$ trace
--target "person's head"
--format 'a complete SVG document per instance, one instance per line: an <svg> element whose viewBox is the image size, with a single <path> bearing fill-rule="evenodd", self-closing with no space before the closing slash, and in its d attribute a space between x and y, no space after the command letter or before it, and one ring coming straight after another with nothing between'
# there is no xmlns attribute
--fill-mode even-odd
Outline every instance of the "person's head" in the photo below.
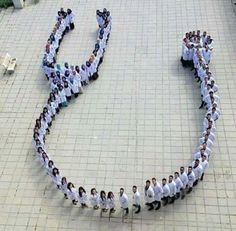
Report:
<svg viewBox="0 0 236 231"><path fill-rule="evenodd" d="M109 191L107 197L108 198L110 199L115 197L114 196L113 192Z"/></svg>
<svg viewBox="0 0 236 231"><path fill-rule="evenodd" d="M103 190L101 191L100 192L100 197L102 198L106 198L106 194L104 190Z"/></svg>
<svg viewBox="0 0 236 231"><path fill-rule="evenodd" d="M192 171L192 166L189 166L188 169L188 173L191 173Z"/></svg>
<svg viewBox="0 0 236 231"><path fill-rule="evenodd" d="M166 178L163 178L162 180L162 184L165 185L166 183Z"/></svg>
<svg viewBox="0 0 236 231"><path fill-rule="evenodd" d="M146 187L149 187L150 185L150 180L146 180Z"/></svg>
<svg viewBox="0 0 236 231"><path fill-rule="evenodd" d="M202 155L202 161L206 160L207 159L206 155Z"/></svg>
<svg viewBox="0 0 236 231"><path fill-rule="evenodd" d="M81 186L80 186L78 190L78 191L81 195L82 193L86 193L85 189Z"/></svg>
<svg viewBox="0 0 236 231"><path fill-rule="evenodd" d="M132 188L133 193L136 193L137 191L137 186L135 184Z"/></svg>
<svg viewBox="0 0 236 231"><path fill-rule="evenodd" d="M183 166L180 167L180 172L181 174L184 173L185 170Z"/></svg>
<svg viewBox="0 0 236 231"><path fill-rule="evenodd" d="M174 173L175 178L176 180L179 176L179 173L177 172Z"/></svg>
<svg viewBox="0 0 236 231"><path fill-rule="evenodd" d="M122 196L124 192L124 188L120 188L120 196Z"/></svg>
<svg viewBox="0 0 236 231"><path fill-rule="evenodd" d="M59 175L59 170L57 168L53 168L52 172L53 176Z"/></svg>
<svg viewBox="0 0 236 231"><path fill-rule="evenodd" d="M64 65L67 70L69 68L69 64L66 62L65 61Z"/></svg>
<svg viewBox="0 0 236 231"><path fill-rule="evenodd" d="M72 12L72 10L68 8L67 10L67 14L70 15Z"/></svg>
<svg viewBox="0 0 236 231"><path fill-rule="evenodd" d="M74 187L73 183L69 182L67 185L68 190L70 190L71 192L72 188L74 188Z"/></svg>
<svg viewBox="0 0 236 231"><path fill-rule="evenodd" d="M91 191L91 195L96 195L97 193L96 188L92 188Z"/></svg>
<svg viewBox="0 0 236 231"><path fill-rule="evenodd" d="M38 147L37 151L38 153L42 153L43 152L43 148L42 147Z"/></svg>
<svg viewBox="0 0 236 231"><path fill-rule="evenodd" d="M64 81L64 87L67 88L69 86L67 81Z"/></svg>
<svg viewBox="0 0 236 231"><path fill-rule="evenodd" d="M197 159L194 161L194 165L195 167L199 165L199 159Z"/></svg>
<svg viewBox="0 0 236 231"><path fill-rule="evenodd" d="M62 185L67 184L67 180L66 177L62 177L61 181Z"/></svg>
<svg viewBox="0 0 236 231"><path fill-rule="evenodd" d="M211 113L207 113L207 117L206 117L209 121L211 118Z"/></svg>
<svg viewBox="0 0 236 231"><path fill-rule="evenodd" d="M173 175L170 175L169 178L169 182L170 184L173 180Z"/></svg>
<svg viewBox="0 0 236 231"><path fill-rule="evenodd" d="M156 183L156 178L154 177L153 176L152 181L153 185L157 184Z"/></svg>
<svg viewBox="0 0 236 231"><path fill-rule="evenodd" d="M48 165L49 168L52 168L54 164L52 160L49 160Z"/></svg>
<svg viewBox="0 0 236 231"><path fill-rule="evenodd" d="M212 113L213 115L216 111L216 107L212 107Z"/></svg>

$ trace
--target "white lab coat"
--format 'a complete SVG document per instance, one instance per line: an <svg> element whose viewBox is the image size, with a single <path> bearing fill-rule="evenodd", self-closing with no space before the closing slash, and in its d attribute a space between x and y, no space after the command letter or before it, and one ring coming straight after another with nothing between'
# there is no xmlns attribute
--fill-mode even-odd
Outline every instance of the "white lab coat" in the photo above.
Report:
<svg viewBox="0 0 236 231"><path fill-rule="evenodd" d="M107 204L110 209L114 209L115 207L115 202L114 198L108 198L107 200Z"/></svg>
<svg viewBox="0 0 236 231"><path fill-rule="evenodd" d="M52 179L55 184L59 186L61 186L61 176L58 174L55 175L57 176L52 175Z"/></svg>
<svg viewBox="0 0 236 231"><path fill-rule="evenodd" d="M201 161L200 164L202 168L202 172L204 173L207 168L208 168L209 164L207 160L203 160L205 161Z"/></svg>
<svg viewBox="0 0 236 231"><path fill-rule="evenodd" d="M101 209L107 209L107 200L108 199L99 197L99 203L101 207Z"/></svg>
<svg viewBox="0 0 236 231"><path fill-rule="evenodd" d="M67 183L63 183L65 184L61 184L61 189L64 194L68 195L68 192Z"/></svg>
<svg viewBox="0 0 236 231"><path fill-rule="evenodd" d="M146 190L145 188L145 201L148 203L152 203L154 200L154 191L152 187L150 185L149 188Z"/></svg>
<svg viewBox="0 0 236 231"><path fill-rule="evenodd" d="M193 171L191 173L187 173L188 179L188 187L193 187L193 184L195 180L195 175Z"/></svg>
<svg viewBox="0 0 236 231"><path fill-rule="evenodd" d="M163 185L162 183L163 195L163 197L167 197L170 196L170 189L168 185L168 184Z"/></svg>
<svg viewBox="0 0 236 231"><path fill-rule="evenodd" d="M140 194L137 190L136 193L133 194L133 204L138 205L142 204L141 203L141 199Z"/></svg>
<svg viewBox="0 0 236 231"><path fill-rule="evenodd" d="M176 192L176 184L173 180L170 184L169 182L168 184L170 191L170 192L169 196L171 197L175 196Z"/></svg>
<svg viewBox="0 0 236 231"><path fill-rule="evenodd" d="M96 192L96 194L92 195L94 194L91 194L89 199L92 206L95 207L93 206L98 206L99 202L99 196Z"/></svg>
<svg viewBox="0 0 236 231"><path fill-rule="evenodd" d="M81 204L86 204L87 200L87 195L84 191L81 196L78 192L78 197Z"/></svg>
<svg viewBox="0 0 236 231"><path fill-rule="evenodd" d="M157 201L161 201L162 196L163 192L163 190L160 184L159 183L155 183L157 184L152 186L154 193L154 200Z"/></svg>
<svg viewBox="0 0 236 231"><path fill-rule="evenodd" d="M122 208L124 209L128 208L128 198L126 194L124 193L123 192L122 196L119 197L119 200Z"/></svg>
<svg viewBox="0 0 236 231"><path fill-rule="evenodd" d="M195 180L199 179L201 177L203 170L200 164L196 167L194 167L194 162L193 160L192 167L192 171L193 171L195 176Z"/></svg>
<svg viewBox="0 0 236 231"><path fill-rule="evenodd" d="M78 192L75 188L71 188L71 190L68 190L68 195L71 200L79 201L78 200Z"/></svg>
<svg viewBox="0 0 236 231"><path fill-rule="evenodd" d="M176 186L176 193L179 193L181 188L183 188L183 183L179 177L178 177L174 179Z"/></svg>
<svg viewBox="0 0 236 231"><path fill-rule="evenodd" d="M188 180L189 182L188 177L186 172L183 172L181 175L181 172L179 176L181 181L182 181L183 185L183 189L185 189L188 184Z"/></svg>

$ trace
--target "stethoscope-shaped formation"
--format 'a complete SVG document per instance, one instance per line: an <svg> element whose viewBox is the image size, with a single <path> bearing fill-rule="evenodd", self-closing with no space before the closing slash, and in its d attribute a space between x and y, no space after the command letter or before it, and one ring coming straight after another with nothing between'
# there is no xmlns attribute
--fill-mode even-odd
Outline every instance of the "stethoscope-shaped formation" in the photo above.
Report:
<svg viewBox="0 0 236 231"><path fill-rule="evenodd" d="M47 103L36 122L34 130L33 141L37 156L40 162L66 199L70 198L75 206L79 201L82 208L88 207L88 198L94 210L101 208L101 214L110 210L110 214L115 212L116 203L114 195L111 191L107 193L102 189L99 195L95 187L91 189L89 199L84 187L80 186L77 190L72 182L67 182L66 177L62 176L59 170L53 161L47 153L45 147L45 136L50 133L50 129L53 121L63 107L67 107L73 96L76 98L83 93L83 87L87 85L98 78L98 71L102 62L111 29L111 14L105 8L101 11L97 10L96 15L99 27L97 40L93 51L88 61L84 64L80 66L71 66L67 63L62 66L56 62L56 57L61 43L65 34L74 29L73 14L71 10L64 11L63 8L58 11L57 21L47 42L43 59L42 67L47 78L51 89ZM201 84L201 89L202 103L200 108L207 107L207 112L203 122L203 132L202 136L199 140L200 146L198 152L194 154L194 161L189 165L186 171L184 167L180 167L180 171L176 172L167 179L163 177L161 185L155 179L147 180L144 190L145 194L145 200L148 210L159 210L163 206L169 204L173 204L175 200L184 198L186 194L189 194L199 181L203 180L204 173L208 165L208 161L211 154L216 131L215 122L219 117L220 113L218 106L219 97L215 95L218 90L215 79L209 69L209 65L211 54L213 41L205 31L201 36L200 31L186 33L186 37L183 40L181 61L184 67L190 67L194 72L195 77ZM141 210L141 197L136 185L132 186L133 196L133 210L137 215ZM124 191L124 188L120 188L119 197L119 201L124 212L124 216L129 213L129 201L127 196Z"/></svg>

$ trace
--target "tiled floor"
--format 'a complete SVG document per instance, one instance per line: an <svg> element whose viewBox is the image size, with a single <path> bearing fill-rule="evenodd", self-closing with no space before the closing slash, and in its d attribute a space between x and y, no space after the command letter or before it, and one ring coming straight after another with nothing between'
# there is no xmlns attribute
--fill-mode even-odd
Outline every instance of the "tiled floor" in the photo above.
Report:
<svg viewBox="0 0 236 231"><path fill-rule="evenodd" d="M165 230L236 230L236 112L236 79L236 18L230 0L79 0L40 0L38 4L28 6L22 10L7 9L0 12L0 55L8 52L19 59L15 74L11 76L0 76L0 194L0 230L99 230L103 231L112 230L144 231ZM199 110L200 97L198 85L194 81L191 72L182 68L179 61L182 37L186 31L194 29L208 30L215 40L214 53L211 68L215 74L220 90L222 116L217 123L217 137L214 148L214 155L204 181L187 198L157 212L149 212L144 207L141 214L122 223L120 209L109 223L107 218L99 219L99 212L72 206L70 200L66 202L36 161L31 143L32 129L49 93L49 88L40 68L43 47L55 20L55 15L60 6L72 8L76 15L76 29L67 36L63 42L58 59L59 63L66 61L79 64L89 56L94 46L96 31L95 9L105 7L111 10L113 21L113 25L111 37L100 73L100 78L89 86L82 95L60 114L53 125L52 133L47 139L47 149L61 171L78 186L83 184L88 191L94 185L99 189L112 190L117 196L120 185L124 187L131 198L131 186L136 183L142 192L145 179L155 176L160 179L178 169L180 165L188 165L192 154L196 149L201 131L204 112Z"/></svg>

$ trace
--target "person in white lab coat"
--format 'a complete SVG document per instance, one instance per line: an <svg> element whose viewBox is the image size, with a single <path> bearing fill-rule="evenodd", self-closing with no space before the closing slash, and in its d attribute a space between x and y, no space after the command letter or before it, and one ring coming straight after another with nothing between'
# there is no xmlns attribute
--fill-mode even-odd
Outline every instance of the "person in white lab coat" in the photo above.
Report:
<svg viewBox="0 0 236 231"><path fill-rule="evenodd" d="M208 64L209 64L211 59L212 51L210 50L208 46L206 46L206 47L202 49L202 54L204 59L207 65Z"/></svg>
<svg viewBox="0 0 236 231"><path fill-rule="evenodd" d="M78 190L78 197L82 208L88 207L87 204L87 196L86 191L81 185Z"/></svg>
<svg viewBox="0 0 236 231"><path fill-rule="evenodd" d="M76 205L78 202L78 193L76 189L75 188L73 183L69 182L67 185L68 193L69 198L71 199L73 204Z"/></svg>
<svg viewBox="0 0 236 231"><path fill-rule="evenodd" d="M58 189L62 188L61 187L61 177L59 171L59 169L54 167L52 171L52 179L55 184L56 184Z"/></svg>
<svg viewBox="0 0 236 231"><path fill-rule="evenodd" d="M91 191L90 197L89 198L90 202L93 207L94 210L97 210L99 207L99 196L97 191L96 188L92 188Z"/></svg>
<svg viewBox="0 0 236 231"><path fill-rule="evenodd" d="M54 162L51 160L48 161L47 170L47 174L52 177L52 172L54 168Z"/></svg>
<svg viewBox="0 0 236 231"><path fill-rule="evenodd" d="M166 206L168 203L168 199L170 195L170 189L167 183L167 182L166 178L163 178L162 181L163 197L162 195L163 205L164 206Z"/></svg>
<svg viewBox="0 0 236 231"><path fill-rule="evenodd" d="M61 189L64 194L65 199L68 199L68 190L67 186L68 186L66 177L62 177L61 180Z"/></svg>
<svg viewBox="0 0 236 231"><path fill-rule="evenodd" d="M198 183L200 176L201 178L202 173L203 169L202 171L202 165L201 167L199 159L195 159L197 160L193 161L192 166L192 171L193 171L195 176L195 180L193 184L193 186L196 186Z"/></svg>
<svg viewBox="0 0 236 231"><path fill-rule="evenodd" d="M188 182L187 187L188 189L187 194L189 194L192 190L193 184L195 181L195 175L192 169L192 166L190 166L189 165L187 174L188 178Z"/></svg>
<svg viewBox="0 0 236 231"><path fill-rule="evenodd" d="M107 212L108 209L107 208L108 204L107 206L107 201L106 194L104 190L103 190L100 192L99 203L102 210L102 212Z"/></svg>
<svg viewBox="0 0 236 231"><path fill-rule="evenodd" d="M169 178L168 185L170 190L169 199L168 203L170 204L174 203L176 195L176 184L174 180L173 179L173 175L170 175Z"/></svg>
<svg viewBox="0 0 236 231"><path fill-rule="evenodd" d="M115 201L113 192L109 191L111 192L108 192L107 198L107 202L108 206L110 209L110 213L114 213L116 211L115 208Z"/></svg>
<svg viewBox="0 0 236 231"><path fill-rule="evenodd" d="M208 163L206 155L202 155L202 157L200 161L200 164L202 168L202 174L200 178L200 179L202 182L204 178L204 174L209 165L209 163Z"/></svg>
<svg viewBox="0 0 236 231"><path fill-rule="evenodd" d="M149 208L148 210L150 211L154 209L154 204L153 206L154 198L154 192L152 187L151 186L150 180L147 180L146 183L144 190L145 194L145 197L146 205L150 207Z"/></svg>
<svg viewBox="0 0 236 231"><path fill-rule="evenodd" d="M183 186L181 190L181 199L184 199L185 195L185 193L188 183L189 180L188 179L187 172L186 174L185 169L182 165L180 168L180 174L179 176L183 184Z"/></svg>
<svg viewBox="0 0 236 231"><path fill-rule="evenodd" d="M141 210L141 199L140 194L137 188L138 187L134 185L132 188L133 194L133 206L136 208L138 209L135 211L135 214L138 214Z"/></svg>
<svg viewBox="0 0 236 231"><path fill-rule="evenodd" d="M121 207L122 208L124 209L125 213L125 215L128 215L129 211L128 202L128 197L124 192L124 188L120 188L119 199Z"/></svg>
<svg viewBox="0 0 236 231"><path fill-rule="evenodd" d="M153 183L152 187L154 192L154 200L153 204L156 205L157 205L155 209L155 210L159 210L161 207L161 200L163 192L163 190L161 186L156 180L156 178L152 178L152 183Z"/></svg>
<svg viewBox="0 0 236 231"><path fill-rule="evenodd" d="M175 199L176 199L180 198L180 194L181 190L183 187L183 183L180 178L179 175L178 171L177 173L176 171L174 175L174 179L176 186L176 195Z"/></svg>

